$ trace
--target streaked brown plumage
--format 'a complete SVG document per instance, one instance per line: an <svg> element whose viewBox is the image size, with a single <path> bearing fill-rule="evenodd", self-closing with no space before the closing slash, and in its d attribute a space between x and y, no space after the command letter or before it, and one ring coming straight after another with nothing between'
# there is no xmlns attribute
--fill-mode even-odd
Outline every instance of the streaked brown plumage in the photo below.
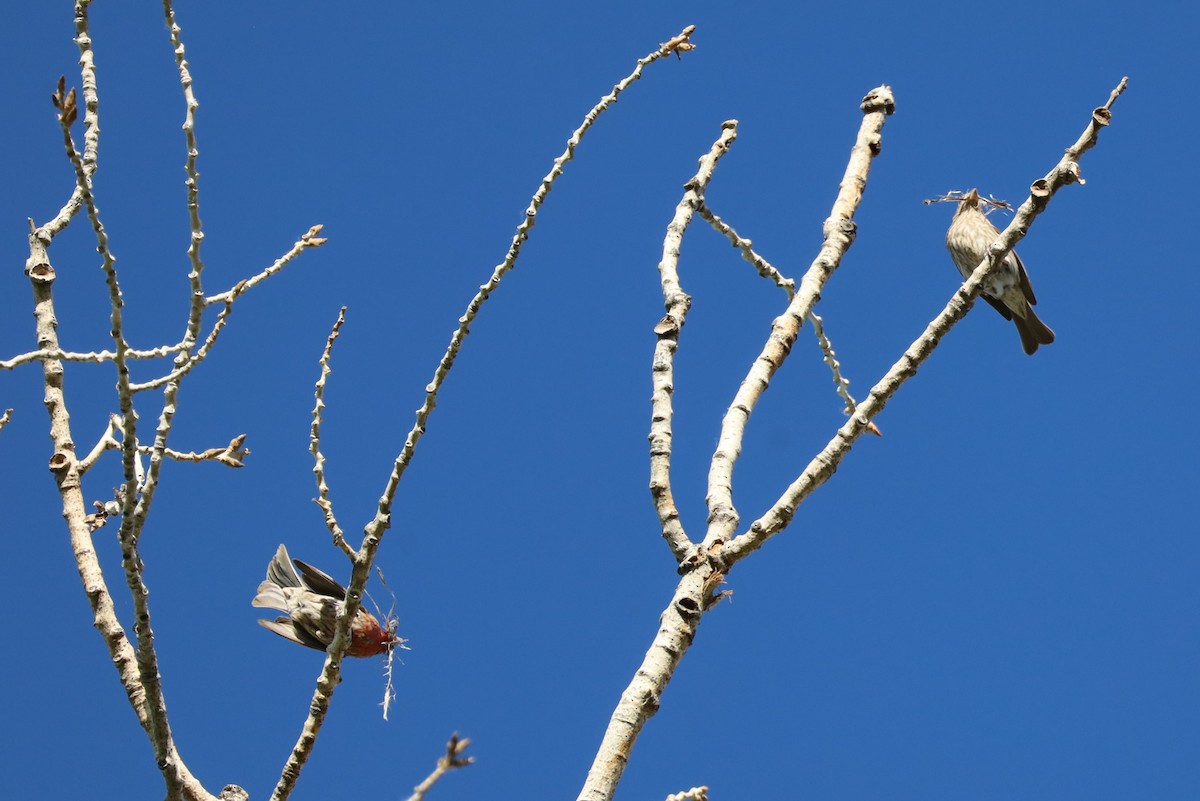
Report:
<svg viewBox="0 0 1200 801"><path fill-rule="evenodd" d="M283 637L304 646L324 651L332 640L337 616L341 610L346 594L345 588L325 573L300 560L292 560L282 543L268 567L266 580L261 583L252 602L252 606L276 609L289 615L273 620L259 620L260 624ZM386 653L389 649L403 644L403 639L396 636L394 620L384 628L373 614L359 607L351 627L351 643L346 655L354 657L368 657Z"/></svg>
<svg viewBox="0 0 1200 801"><path fill-rule="evenodd" d="M1014 321L1026 354L1034 354L1040 345L1052 343L1055 339L1055 333L1042 322L1031 308L1037 301L1022 261L1013 249L1006 257L1005 261L992 272L984 283L981 297L991 305L1005 318ZM947 247L957 268L964 279L970 276L987 255L988 249L999 237L999 232L980 209L978 192L973 188L960 201L946 236Z"/></svg>

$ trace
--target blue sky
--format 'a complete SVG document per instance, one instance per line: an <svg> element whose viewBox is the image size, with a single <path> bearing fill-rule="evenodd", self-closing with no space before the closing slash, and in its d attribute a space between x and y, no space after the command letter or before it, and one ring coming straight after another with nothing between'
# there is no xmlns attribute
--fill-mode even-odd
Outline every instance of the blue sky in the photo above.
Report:
<svg viewBox="0 0 1200 801"><path fill-rule="evenodd" d="M471 737L478 764L442 781L433 798L574 797L613 707L649 644L677 579L646 489L652 328L662 311L656 264L680 187L730 117L741 134L708 190L708 203L786 273L799 277L814 256L870 88L890 83L897 98L858 218L859 236L817 307L860 398L943 306L959 280L942 242L952 209L920 200L970 186L1019 203L1126 74L1131 84L1082 170L1088 184L1062 190L1019 247L1057 342L1026 358L1011 325L980 303L877 420L886 437L860 441L833 479L800 509L792 526L729 575L734 598L711 613L638 744L617 797L642 800L707 783L714 798L929 799L1176 799L1200 797L1200 545L1195 524L1197 289L1191 217L1195 13L1175 6L856 4L854 13L821 4L333 4L301 2L177 6L196 85L206 288L214 293L264 268L315 222L331 240L240 301L215 353L183 387L172 445L200 451L245 431L252 453L244 469L171 464L142 542L173 731L187 763L212 791L234 782L265 799L297 734L322 657L261 630L249 602L276 545L345 578L315 505L307 438L317 358L340 305L350 309L333 361L324 439L334 501L347 531L361 532L459 314L502 256L531 195L585 112L658 43L695 23L695 53L655 64L595 126L551 194L519 263L476 322L402 486L380 558L409 640L390 722L379 718L379 664L350 664L322 738L293 798L401 797L429 771L452 730ZM86 784L94 797L159 797L162 780L90 620L53 489L39 372L31 367L0 374L0 407L16 409L0 440L6 523L0 545L15 613L0 669L9 700L0 744L13 797ZM159 9L100 2L93 11L103 130L96 190L123 281L131 339L141 348L179 339L187 300L181 93ZM70 5L39 3L1 11L0 358L33 348L24 220L47 221L69 195L72 181L48 98L60 73L79 84ZM684 239L681 279L694 300L677 361L674 488L689 534L703 532L705 475L723 412L785 299L700 221ZM734 493L744 522L768 507L844 419L807 330L751 421ZM61 336L74 351L107 347L107 301L90 231L78 220L53 246ZM112 366L73 365L66 374L75 437L86 451L111 411ZM116 545L109 528L96 536L112 592L127 613ZM87 476L88 498L103 498L119 478L114 459Z"/></svg>

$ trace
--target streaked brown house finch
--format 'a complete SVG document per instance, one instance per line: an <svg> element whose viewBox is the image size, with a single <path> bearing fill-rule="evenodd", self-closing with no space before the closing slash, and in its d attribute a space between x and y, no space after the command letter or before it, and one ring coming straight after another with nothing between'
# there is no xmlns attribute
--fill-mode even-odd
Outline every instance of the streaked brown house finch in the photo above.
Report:
<svg viewBox="0 0 1200 801"><path fill-rule="evenodd" d="M1055 342L1055 333L1039 319L1031 307L1037 301L1022 261L1013 249L1006 257L1004 263L994 269L983 284L981 296L1005 318L1013 321L1019 333L1024 353L1032 355L1041 345ZM973 188L960 201L946 236L946 244L956 266L965 279L970 276L987 255L988 248L999 238L999 232L980 209L978 192Z"/></svg>
<svg viewBox="0 0 1200 801"><path fill-rule="evenodd" d="M288 617L257 621L264 627L296 643L322 651L326 650L332 639L337 616L341 610L346 594L345 588L325 573L299 560L291 560L285 547L282 543L268 566L266 580L261 583L252 602L252 606L276 609L287 613ZM395 621L389 621L385 628L373 614L359 607L351 627L351 643L346 655L353 657L369 657L381 654L405 642L395 634Z"/></svg>

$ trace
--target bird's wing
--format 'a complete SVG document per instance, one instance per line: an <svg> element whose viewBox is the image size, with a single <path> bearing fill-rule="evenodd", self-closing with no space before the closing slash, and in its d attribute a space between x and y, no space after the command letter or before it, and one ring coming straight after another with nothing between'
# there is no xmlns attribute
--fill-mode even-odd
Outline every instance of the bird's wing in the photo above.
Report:
<svg viewBox="0 0 1200 801"><path fill-rule="evenodd" d="M305 585L314 592L341 600L345 599L346 589L326 573L298 559L293 561L301 573Z"/></svg>
<svg viewBox="0 0 1200 801"><path fill-rule="evenodd" d="M296 625L293 621L286 617L280 617L273 621L262 619L258 620L259 624L279 635L298 644L322 651L326 650L326 645L304 629Z"/></svg>
<svg viewBox="0 0 1200 801"><path fill-rule="evenodd" d="M1019 276L1019 285L1026 300L1032 305L1037 305L1037 300L1035 294L1022 261L1014 250L1011 253L1016 263Z"/></svg>

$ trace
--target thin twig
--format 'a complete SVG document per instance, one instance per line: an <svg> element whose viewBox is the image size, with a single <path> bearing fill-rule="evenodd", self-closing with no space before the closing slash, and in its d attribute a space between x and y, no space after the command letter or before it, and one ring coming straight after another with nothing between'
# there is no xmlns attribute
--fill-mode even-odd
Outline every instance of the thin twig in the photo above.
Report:
<svg viewBox="0 0 1200 801"><path fill-rule="evenodd" d="M327 527L332 535L334 544L353 560L357 555L353 548L345 539L344 534L335 517L325 473L325 458L320 448L320 432L324 402L324 392L327 380L331 372L329 365L332 349L344 322L347 308L343 305L331 330L319 361L320 374L315 386L315 404L312 414L312 422L310 432L310 449L315 461L313 470L318 490L318 497L314 500L321 509Z"/></svg>
<svg viewBox="0 0 1200 801"><path fill-rule="evenodd" d="M749 530L728 543L721 553L722 564L730 566L745 557L790 523L798 506L834 473L868 424L933 352L940 341L969 311L991 269L1004 261L1007 254L1022 239L1058 188L1079 180L1078 157L1095 145L1100 127L1106 126L1111 118L1110 107L1126 86L1127 80L1123 78L1110 96L1108 103L1095 111L1084 133L1047 175L1032 184L1030 196L1020 206L1013 219L990 248L987 256L951 298L947 305L871 390L866 399L859 405L856 415L842 427L785 491L772 507L750 525Z"/></svg>
<svg viewBox="0 0 1200 801"><path fill-rule="evenodd" d="M185 136L186 148L185 171L190 230L188 253L191 269L188 275L190 287L189 315L183 340L185 344L194 343L198 338L205 304L202 280L204 265L201 255L204 233L199 211L199 174L196 168L199 150L195 134L195 114L199 104L194 94L193 83L181 36L181 29L175 17L171 0L163 0L163 9L185 101L185 118L182 128Z"/></svg>
<svg viewBox="0 0 1200 801"><path fill-rule="evenodd" d="M178 381L204 360L223 329L232 310L232 300L230 300L219 313L212 329L205 340L193 355L187 356L194 342L185 342L180 348L183 355L175 360L176 367L170 373L145 382L130 384L130 392L137 393L161 387Z"/></svg>
<svg viewBox="0 0 1200 801"><path fill-rule="evenodd" d="M708 786L698 786L679 793L668 795L664 801L707 801Z"/></svg>
<svg viewBox="0 0 1200 801"><path fill-rule="evenodd" d="M757 269L759 274L773 282L785 291L790 302L795 294L795 283L793 279L784 277L780 271L760 255L753 250L751 240L740 236L734 229L702 203L697 212L712 225L714 229L728 238L733 246L741 251L744 259ZM825 363L830 367L837 392L844 400L847 414L853 414L856 403L848 391L849 380L842 375L831 344L824 332L822 319L810 311L807 319L812 323L815 336L822 351Z"/></svg>
<svg viewBox="0 0 1200 801"><path fill-rule="evenodd" d="M784 277L782 273L759 254L752 249L752 240L740 236L732 227L712 211L705 203L701 202L696 211L717 231L730 240L732 246L740 250L744 259L754 267L761 276L770 280L786 292L789 301L795 296L795 283L794 279Z"/></svg>
<svg viewBox="0 0 1200 801"><path fill-rule="evenodd" d="M707 205L702 204L696 211L735 247L742 251L742 258L749 262L762 277L766 278L787 293L787 300L792 300L796 295L796 282L791 278L785 278L783 273L778 270L751 247L750 240L738 235L732 226L716 215ZM845 378L841 373L838 360L834 359L833 345L826 336L821 318L809 311L809 320L826 364L833 373L833 382L839 395L846 404L846 415L854 415L854 400L847 388L850 384L850 379Z"/></svg>
<svg viewBox="0 0 1200 801"><path fill-rule="evenodd" d="M816 338L823 354L823 361L830 368L837 393L844 401L844 413L849 416L853 415L857 408L857 402L849 392L850 381L841 372L840 365L832 345L825 332L822 318L810 310L807 319L811 324ZM868 430L872 433L882 437L881 432L874 422L868 422Z"/></svg>
<svg viewBox="0 0 1200 801"><path fill-rule="evenodd" d="M134 544L139 538L156 493L167 444L178 407L178 395L181 379L190 369L189 364L198 354L193 354L201 327L204 304L201 278L204 266L200 256L200 247L204 236L199 215L198 174L196 167L198 149L194 129L197 101L192 90L192 82L179 26L175 17L171 0L163 0L163 13L179 74L186 107L183 128L186 146L185 169L190 230L189 258L191 266L188 276L190 287L189 313L181 343L181 351L173 361L175 369L163 382L163 404L157 423L145 480L141 482L135 507L122 521L121 532L129 531ZM213 342L223 323L221 319L208 340ZM134 437L130 430L125 435L127 449ZM126 392L132 393L132 389L123 389L122 403Z"/></svg>
<svg viewBox="0 0 1200 801"><path fill-rule="evenodd" d="M1013 211L1012 205L1006 201L990 196L985 198L976 194L975 198L980 203L991 208L980 208L986 214L990 214L996 210L1001 209L1009 212ZM968 192L961 190L952 190L938 197L922 200L924 205L946 202L959 203L967 197Z"/></svg>
<svg viewBox="0 0 1200 801"><path fill-rule="evenodd" d="M73 352L58 350L41 349L13 357L7 360L0 360L0 369L10 369L45 359L51 359L60 361L102 364L115 361L116 354L112 351L85 352ZM180 351L183 345L169 345L146 350L129 349L124 353L127 360L145 360L161 358Z"/></svg>
<svg viewBox="0 0 1200 801"><path fill-rule="evenodd" d="M176 461L197 463L203 461L214 461L232 468L240 468L244 466L244 458L252 453L249 449L242 447L247 434L240 434L233 438L226 446L213 448L200 452L182 452L167 448L162 451L164 456ZM152 453L152 449L148 446L138 446L139 453Z"/></svg>
<svg viewBox="0 0 1200 801"><path fill-rule="evenodd" d="M160 380L122 390L123 395L166 384L163 408L151 450L150 470L141 487L142 495L129 525L135 539L139 536L158 482L159 467L166 452L166 442L173 423L177 397L179 379L202 360L207 348L192 356L191 351L199 335L204 307L202 277L204 266L200 252L204 236L199 210L199 175L196 166L199 150L195 135L195 112L199 105L193 91L193 84L181 36L181 29L175 17L171 0L163 0L163 11L185 99L185 119L182 127L186 146L185 170L190 230L188 254L191 268L188 274L190 293L189 313L179 355L175 358L176 370ZM224 324L229 308L227 304L205 345L211 345Z"/></svg>
<svg viewBox="0 0 1200 801"><path fill-rule="evenodd" d="M290 250L265 270L253 277L239 282L229 290L205 299L202 305L206 307L215 303L224 304L210 331L196 352L185 360L177 359L175 368L172 372L149 381L131 385L131 392L139 392L160 387L180 379L203 361L208 355L226 324L234 303L241 295L281 269L285 265L305 250L323 245L328 240L316 236L324 226L317 225L310 228L308 232L295 242ZM185 344L180 344L176 349L185 351Z"/></svg>
<svg viewBox="0 0 1200 801"><path fill-rule="evenodd" d="M99 459L107 450L120 448L120 444L115 435L122 425L120 415L110 415L104 432L87 456L79 462L78 468L80 475L86 473Z"/></svg>
<svg viewBox="0 0 1200 801"><path fill-rule="evenodd" d="M203 300L205 306L230 302L279 272L289 263L306 249L319 247L325 244L328 240L319 236L323 229L322 223L313 226L282 256L260 272L250 278L241 281L229 290L208 297Z"/></svg>
<svg viewBox="0 0 1200 801"><path fill-rule="evenodd" d="M386 654L384 668L385 685L383 699L381 703L382 711L382 716L385 721L389 719L390 706L397 696L394 687L394 665L396 656L397 648L389 648Z"/></svg>
<svg viewBox="0 0 1200 801"><path fill-rule="evenodd" d="M76 27L75 41L80 52L81 92L84 102L84 150L82 160L86 177L90 181L96 170L100 131L98 123L98 97L94 58L88 26L88 12L92 0L77 0L74 10ZM49 241L66 227L83 205L83 190L77 181L69 199L54 218L41 227L39 231Z"/></svg>
<svg viewBox="0 0 1200 801"><path fill-rule="evenodd" d="M707 154L701 157L697 173L685 183L685 191L668 226L664 240L662 258L658 266L666 313L654 329L657 339L652 359L652 413L649 437L650 449L650 490L664 538L679 563L688 558L693 546L683 526L672 491L671 468L673 433L674 358L679 346L679 337L692 301L681 286L678 267L682 238L695 213L704 207L703 194L721 157L729 150L737 136L737 120L729 120L722 124L722 132Z"/></svg>
<svg viewBox="0 0 1200 801"><path fill-rule="evenodd" d="M456 731L450 738L447 744L445 754L439 759L435 768L426 779L416 786L406 801L423 801L425 795L447 772L468 766L474 762L474 757L463 757L462 753L470 744L470 738L461 738Z"/></svg>
<svg viewBox="0 0 1200 801"><path fill-rule="evenodd" d="M632 73L624 78L585 115L583 122L569 137L564 152L558 157L534 194L507 252L500 264L496 266L491 277L469 303L435 371L433 379L426 387L426 398L416 413L416 420L395 463L382 495L375 524L386 528L393 497L403 474L411 460L416 445L426 430L427 419L436 405L436 398L482 305L499 285L503 277L513 269L522 248L536 222L536 215L558 177L563 174L565 165L574 158L575 149L599 116L616 102L620 94L641 76L645 67L671 53L685 52L693 47L688 40L696 26L688 26L681 33L638 61Z"/></svg>
<svg viewBox="0 0 1200 801"><path fill-rule="evenodd" d="M11 420L13 409L8 407L0 416L0 430L2 430Z"/></svg>

